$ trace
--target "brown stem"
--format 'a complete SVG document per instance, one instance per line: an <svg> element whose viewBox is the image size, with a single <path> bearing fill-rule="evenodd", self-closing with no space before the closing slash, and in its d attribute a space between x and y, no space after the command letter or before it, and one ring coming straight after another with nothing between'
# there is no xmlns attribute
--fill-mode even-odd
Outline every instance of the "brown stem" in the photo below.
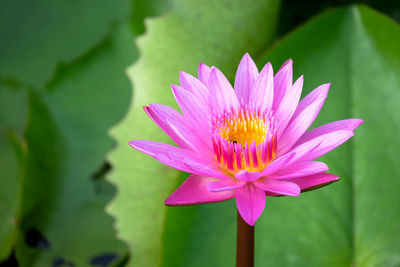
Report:
<svg viewBox="0 0 400 267"><path fill-rule="evenodd" d="M236 261L236 267L254 267L254 226L251 226L246 223L238 212L237 221L237 238Z"/></svg>

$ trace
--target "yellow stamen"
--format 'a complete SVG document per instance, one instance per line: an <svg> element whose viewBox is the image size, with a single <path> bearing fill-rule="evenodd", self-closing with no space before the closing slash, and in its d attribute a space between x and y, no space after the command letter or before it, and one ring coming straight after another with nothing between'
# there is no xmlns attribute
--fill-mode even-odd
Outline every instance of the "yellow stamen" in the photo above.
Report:
<svg viewBox="0 0 400 267"><path fill-rule="evenodd" d="M245 117L239 117L231 118L228 120L226 119L223 124L219 131L220 136L226 140L231 142L235 142L243 147L246 143L251 144L254 139L256 146L264 142L268 129L268 127L264 121L264 120L256 116L247 116Z"/></svg>
<svg viewBox="0 0 400 267"><path fill-rule="evenodd" d="M213 144L215 157L223 170L232 175L242 170L246 170L252 172L261 171L275 158L276 146L276 129L273 123L273 119L271 115L254 112L241 108L238 112L226 113L222 116L214 120L213 127Z"/></svg>

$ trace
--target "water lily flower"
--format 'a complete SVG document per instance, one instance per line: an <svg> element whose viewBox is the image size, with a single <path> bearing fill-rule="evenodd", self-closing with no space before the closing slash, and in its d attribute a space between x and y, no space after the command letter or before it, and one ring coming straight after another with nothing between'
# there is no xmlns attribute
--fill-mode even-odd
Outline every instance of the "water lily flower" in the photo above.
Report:
<svg viewBox="0 0 400 267"><path fill-rule="evenodd" d="M325 163L314 160L341 145L354 135L354 131L363 121L359 119L350 119L333 122L307 131L317 116L327 96L330 84L323 84L315 89L300 101L303 84L303 75L293 83L293 60L286 61L274 77L272 65L267 63L260 73L250 56L246 53L239 64L233 88L227 79L219 69L200 64L197 78L183 72L180 73L180 86L172 85L172 91L183 115L170 107L159 104L151 104L143 108L147 114L178 146L144 140L135 140L130 142L131 146L140 151L171 167L191 174L180 187L165 200L165 205L188 205L224 201L235 197L238 210L242 218L250 225L254 225L264 209L267 196L299 196L301 192L321 187L339 179L336 175L327 173L328 167Z"/></svg>

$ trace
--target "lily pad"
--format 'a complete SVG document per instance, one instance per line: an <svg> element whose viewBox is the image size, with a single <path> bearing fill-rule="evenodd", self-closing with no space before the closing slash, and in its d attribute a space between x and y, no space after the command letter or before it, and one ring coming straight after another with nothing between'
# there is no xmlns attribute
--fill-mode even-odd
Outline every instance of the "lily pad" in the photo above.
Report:
<svg viewBox="0 0 400 267"><path fill-rule="evenodd" d="M22 188L21 210L18 219L20 225L16 251L17 260L21 266L58 266L62 265L93 266L101 259L111 260L115 263L125 257L127 253L125 245L116 239L112 225L114 220L104 212L105 206L115 193L114 187L104 181L102 177L107 168L103 169L107 164L104 160L106 154L115 143L107 133L108 129L120 119L127 110L131 96L131 86L124 70L137 56L130 27L126 25L117 29L109 39L78 61L61 69L57 78L42 92L30 91L29 96L28 125L25 136L27 144L26 168Z"/></svg>
<svg viewBox="0 0 400 267"><path fill-rule="evenodd" d="M51 1L41 0L31 1L18 0L3 2L0 9L0 34L1 38L0 63L0 78L16 81L25 85L40 88L51 79L58 65L69 63L81 56L105 39L110 34L117 24L128 18L130 9L130 2L126 0L109 1L103 0L94 2L86 0L80 1Z"/></svg>

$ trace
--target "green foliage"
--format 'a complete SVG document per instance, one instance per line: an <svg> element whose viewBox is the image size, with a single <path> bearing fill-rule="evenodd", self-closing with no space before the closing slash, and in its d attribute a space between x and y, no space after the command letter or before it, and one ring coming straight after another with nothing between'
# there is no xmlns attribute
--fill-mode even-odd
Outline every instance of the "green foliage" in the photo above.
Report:
<svg viewBox="0 0 400 267"><path fill-rule="evenodd" d="M21 231L29 236L31 229L38 230L49 241L49 248L39 249L28 245L21 239L17 246L17 257L23 266L31 266L32 261L37 266L49 266L60 258L80 266L87 266L92 258L107 253L121 257L125 250L123 245L115 239L112 229L112 221L103 211L104 207L114 193L108 184L104 184L99 177L95 177L95 172L102 166L105 154L110 150L113 143L105 132L123 115L130 99L129 82L122 71L126 65L134 59L134 51L130 43L131 37L129 29L123 28L115 32L111 39L103 43L94 51L83 58L77 63L62 70L57 81L51 84L44 93L31 92L29 96L29 124L26 131L26 136L29 147L27 157L27 167L22 198L21 225Z"/></svg>
<svg viewBox="0 0 400 267"><path fill-rule="evenodd" d="M131 96L131 86L124 72L126 67L136 59L137 52L133 42L134 37L128 19L130 3L126 1L117 4L106 1L97 3L97 12L92 12L92 2L51 2L29 3L18 1L2 6L0 30L2 38L0 72L0 183L0 260L6 259L13 249L21 266L42 266L63 265L88 266L103 256L108 256L108 262L116 263L127 256L126 246L116 239L112 218L104 212L104 207L115 193L115 189L104 181L105 154L110 150L114 143L107 133L108 129L122 118L128 107ZM23 15L25 24L17 23L18 15Z"/></svg>
<svg viewBox="0 0 400 267"><path fill-rule="evenodd" d="M22 174L22 167L24 163L24 144L22 139L23 133L27 118L27 103L28 99L26 91L19 88L12 88L4 84L0 84L0 168L1 172L0 179L0 236L0 259L7 258L15 242L17 234L17 217L20 193Z"/></svg>
<svg viewBox="0 0 400 267"><path fill-rule="evenodd" d="M56 1L39 0L35 1L16 0L3 3L0 9L0 34L1 38L0 61L0 78L5 78L39 88L51 79L57 65L61 63L69 63L89 50L96 44L105 39L116 25L128 17L130 4L128 0L109 1L105 0L95 1L97 5L93 6L93 1L88 0L80 1L70 1L66 0Z"/></svg>

